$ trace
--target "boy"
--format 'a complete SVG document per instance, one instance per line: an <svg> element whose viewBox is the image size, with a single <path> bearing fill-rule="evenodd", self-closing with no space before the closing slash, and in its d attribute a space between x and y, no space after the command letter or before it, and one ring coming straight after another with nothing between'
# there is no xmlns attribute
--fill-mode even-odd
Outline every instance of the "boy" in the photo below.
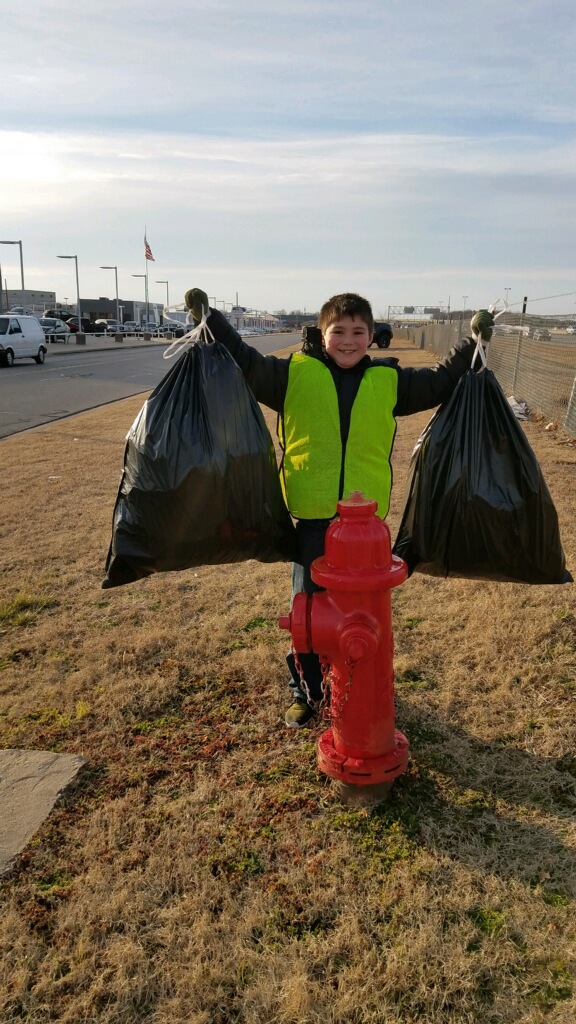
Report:
<svg viewBox="0 0 576 1024"><path fill-rule="evenodd" d="M287 358L263 356L245 342L218 310L209 309L206 292L191 288L184 299L197 324L205 311L214 338L226 346L240 367L256 399L279 414L279 436L283 452L280 475L287 506L296 523L299 561L292 566L292 593L319 591L310 574L311 563L324 553L325 532L337 511L337 501L357 489L378 502L378 516L387 517L392 482L391 457L396 427L396 417L431 409L448 399L461 376L469 370L476 343L469 337L457 342L446 357L430 368L401 368L395 358L371 358L366 354L374 335L374 321L369 301L352 292L334 296L321 307L317 330L310 329L301 351ZM322 672L317 654L304 652L287 655L291 678L292 703L285 714L285 725L300 729L311 720L322 697ZM488 310L480 310L471 320L471 329L488 343L494 322Z"/></svg>

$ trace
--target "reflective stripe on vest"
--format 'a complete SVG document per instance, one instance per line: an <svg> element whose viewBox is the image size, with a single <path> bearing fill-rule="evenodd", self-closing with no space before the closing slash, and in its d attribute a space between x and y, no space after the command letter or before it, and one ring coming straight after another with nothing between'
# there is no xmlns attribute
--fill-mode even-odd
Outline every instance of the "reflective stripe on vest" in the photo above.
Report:
<svg viewBox="0 0 576 1024"><path fill-rule="evenodd" d="M318 360L300 352L291 356L288 384L282 417L279 424L279 434L284 453L281 476L282 487L289 510L295 518L330 518L336 514L337 501L355 490L361 490L367 498L378 500L378 515L384 519L388 512L392 479L390 458L396 427L393 411L397 400L397 372L393 367L379 366L368 367L365 371L353 404L345 453L343 494L339 494L343 454L337 393L330 369Z"/></svg>

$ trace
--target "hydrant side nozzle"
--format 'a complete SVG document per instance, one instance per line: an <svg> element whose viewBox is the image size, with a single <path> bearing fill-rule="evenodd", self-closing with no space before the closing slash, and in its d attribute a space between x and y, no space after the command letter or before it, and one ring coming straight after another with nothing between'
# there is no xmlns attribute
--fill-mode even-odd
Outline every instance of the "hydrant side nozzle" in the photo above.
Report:
<svg viewBox="0 0 576 1024"><path fill-rule="evenodd" d="M363 658L372 657L377 653L380 640L380 629L377 621L371 622L359 620L355 618L343 627L340 637L340 649L345 660L355 663Z"/></svg>
<svg viewBox="0 0 576 1024"><path fill-rule="evenodd" d="M298 652L307 652L311 650L311 645L309 635L309 607L310 595L303 593L297 593L294 597L290 614L286 616L279 617L278 622L280 628L291 632L294 649Z"/></svg>

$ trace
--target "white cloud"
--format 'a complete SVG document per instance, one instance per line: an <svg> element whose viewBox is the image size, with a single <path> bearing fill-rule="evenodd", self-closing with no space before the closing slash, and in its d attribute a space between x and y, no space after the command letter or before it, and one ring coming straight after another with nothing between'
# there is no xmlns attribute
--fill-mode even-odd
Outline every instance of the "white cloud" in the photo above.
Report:
<svg viewBox="0 0 576 1024"><path fill-rule="evenodd" d="M264 295L278 285L275 307L298 304L298 289L311 305L324 297L328 280L387 281L390 288L445 286L467 279L466 293L506 271L506 278L557 275L560 292L573 264L575 144L572 131L576 29L571 7L561 0L485 0L458 4L369 0L251 0L170 0L159 6L155 0L86 0L73 11L65 0L32 0L4 15L0 45L4 131L0 137L0 207L4 236L24 239L29 279L48 287L66 278L67 269L53 259L58 248L79 253L86 290L98 294L103 286L99 263L117 263L130 286L129 274L141 269L143 226L146 222L161 277L174 277L174 290L189 285L189 272L207 272L222 285L241 279ZM11 275L8 248L0 256Z"/></svg>

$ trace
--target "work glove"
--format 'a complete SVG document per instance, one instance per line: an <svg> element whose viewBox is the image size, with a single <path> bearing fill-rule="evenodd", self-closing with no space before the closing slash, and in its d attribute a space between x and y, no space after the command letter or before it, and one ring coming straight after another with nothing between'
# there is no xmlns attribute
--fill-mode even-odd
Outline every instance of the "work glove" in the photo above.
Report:
<svg viewBox="0 0 576 1024"><path fill-rule="evenodd" d="M488 343L491 339L495 322L492 313L486 309L482 309L477 311L471 319L470 326L472 333L479 336L484 343Z"/></svg>
<svg viewBox="0 0 576 1024"><path fill-rule="evenodd" d="M302 328L302 352L309 354L315 353L319 354L322 350L322 332L317 326L307 325Z"/></svg>
<svg viewBox="0 0 576 1024"><path fill-rule="evenodd" d="M199 288L192 288L187 291L184 298L184 303L192 313L194 324L197 325L202 319L204 311L207 315L209 311L209 302L207 294Z"/></svg>

